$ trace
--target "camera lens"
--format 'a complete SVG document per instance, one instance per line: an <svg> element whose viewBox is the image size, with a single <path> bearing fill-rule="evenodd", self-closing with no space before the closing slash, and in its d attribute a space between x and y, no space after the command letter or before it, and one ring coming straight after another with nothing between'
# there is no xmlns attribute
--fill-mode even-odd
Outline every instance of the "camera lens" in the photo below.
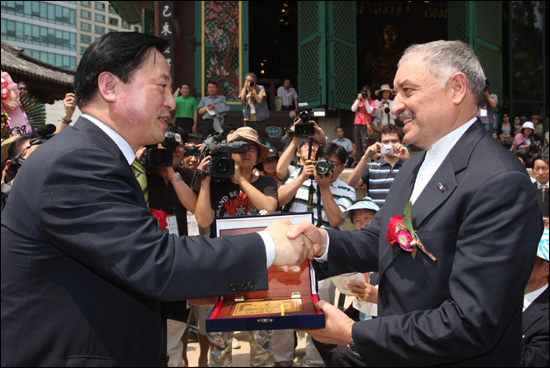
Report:
<svg viewBox="0 0 550 368"><path fill-rule="evenodd" d="M214 168L217 174L223 174L227 173L229 169L228 162L223 160L218 160L220 161L217 161Z"/></svg>

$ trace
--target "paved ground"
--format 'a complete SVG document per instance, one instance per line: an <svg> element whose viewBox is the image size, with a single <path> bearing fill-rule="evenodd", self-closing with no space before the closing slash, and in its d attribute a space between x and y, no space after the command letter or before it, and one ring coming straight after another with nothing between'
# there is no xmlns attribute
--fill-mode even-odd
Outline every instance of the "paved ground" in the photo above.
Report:
<svg viewBox="0 0 550 368"><path fill-rule="evenodd" d="M233 367L250 367L250 347L248 339L248 333L244 332L235 333L235 337L239 340L241 347L240 349L233 349ZM298 344L295 351L294 367L301 367L302 362L305 354L305 342L306 344L305 334L298 334ZM188 351L187 351L190 367L198 367L199 347L198 342L190 342L188 345Z"/></svg>

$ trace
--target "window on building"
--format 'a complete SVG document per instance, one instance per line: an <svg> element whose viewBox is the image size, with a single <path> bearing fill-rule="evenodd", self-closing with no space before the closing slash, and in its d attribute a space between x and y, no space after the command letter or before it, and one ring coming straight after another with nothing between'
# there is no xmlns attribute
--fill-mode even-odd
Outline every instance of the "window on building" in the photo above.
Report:
<svg viewBox="0 0 550 368"><path fill-rule="evenodd" d="M139 32L139 27L135 26L133 28L134 32Z"/></svg>
<svg viewBox="0 0 550 368"><path fill-rule="evenodd" d="M80 37L80 41L84 43L89 43L87 44L91 43L91 36L89 35L81 34Z"/></svg>
<svg viewBox="0 0 550 368"><path fill-rule="evenodd" d="M98 34L104 34L105 32L105 27L99 26L96 25L95 28L95 33Z"/></svg>
<svg viewBox="0 0 550 368"><path fill-rule="evenodd" d="M122 28L126 29L130 29L130 25L124 20L122 20Z"/></svg>
<svg viewBox="0 0 550 368"><path fill-rule="evenodd" d="M108 6L108 12L112 14L118 14L116 10L113 6L109 5Z"/></svg>
<svg viewBox="0 0 550 368"><path fill-rule="evenodd" d="M83 55L87 49L87 47L83 46L81 46L80 49L80 54Z"/></svg>
<svg viewBox="0 0 550 368"><path fill-rule="evenodd" d="M95 20L96 22L105 23L105 16L101 14L96 13L95 16Z"/></svg>
<svg viewBox="0 0 550 368"><path fill-rule="evenodd" d="M80 29L86 31L91 31L91 25L90 23L82 22L81 23Z"/></svg>
<svg viewBox="0 0 550 368"><path fill-rule="evenodd" d="M87 7L91 7L91 1L80 1L80 5Z"/></svg>
<svg viewBox="0 0 550 368"><path fill-rule="evenodd" d="M91 13L90 11L82 10L80 12L80 17L84 19L91 19Z"/></svg>
<svg viewBox="0 0 550 368"><path fill-rule="evenodd" d="M119 22L118 24L118 19L116 18L109 17L109 25L118 26Z"/></svg>
<svg viewBox="0 0 550 368"><path fill-rule="evenodd" d="M95 1L95 9L96 9L104 11L105 9L105 4L103 2Z"/></svg>

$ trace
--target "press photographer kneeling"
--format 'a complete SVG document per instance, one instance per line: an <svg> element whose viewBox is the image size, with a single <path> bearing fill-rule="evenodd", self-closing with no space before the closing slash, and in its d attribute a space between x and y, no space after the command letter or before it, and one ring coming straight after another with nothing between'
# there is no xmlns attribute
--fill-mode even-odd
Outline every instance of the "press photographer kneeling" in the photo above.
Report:
<svg viewBox="0 0 550 368"><path fill-rule="evenodd" d="M274 178L253 175L253 169L256 162L261 162L269 155L269 148L259 142L257 133L252 127L241 127L227 137L228 144L215 143L210 136L203 145L203 150L210 154L205 157L204 162L207 168L199 175L201 182L195 214L199 227L204 228L211 226L211 237L215 237L213 223L214 217L238 216L247 215L270 214L274 213L278 205L277 186ZM233 332L215 332L208 334L211 343L210 366L231 366L231 348ZM250 331L251 353L251 359L259 366L270 366L271 348L270 342L272 331ZM249 149L242 153L245 141ZM220 151L234 151L219 155ZM234 169L234 173L229 177L230 169ZM232 162L233 168L228 164Z"/></svg>

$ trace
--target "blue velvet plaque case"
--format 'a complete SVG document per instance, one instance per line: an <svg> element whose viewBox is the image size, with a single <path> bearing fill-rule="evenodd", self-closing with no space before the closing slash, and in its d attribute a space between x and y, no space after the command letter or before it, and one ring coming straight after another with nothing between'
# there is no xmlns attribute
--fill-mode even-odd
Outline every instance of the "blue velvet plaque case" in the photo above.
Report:
<svg viewBox="0 0 550 368"><path fill-rule="evenodd" d="M286 273L273 266L268 269L268 290L222 296L206 321L206 332L239 331L283 329L312 329L325 327L325 317L324 312L317 310L314 305L319 301L317 290L317 283L313 269L307 259L301 265L301 271L297 273ZM293 224L304 221L313 222L313 215L310 211L305 213L279 214L263 216L250 216L215 218L216 236L224 236L242 234L261 231L273 221L279 219L289 219ZM269 302L273 305L280 305L281 309L273 313L264 313L263 309L247 308L245 307L258 305L263 306ZM295 310L286 310L283 306L283 300L298 308ZM248 312L241 312L244 308Z"/></svg>

